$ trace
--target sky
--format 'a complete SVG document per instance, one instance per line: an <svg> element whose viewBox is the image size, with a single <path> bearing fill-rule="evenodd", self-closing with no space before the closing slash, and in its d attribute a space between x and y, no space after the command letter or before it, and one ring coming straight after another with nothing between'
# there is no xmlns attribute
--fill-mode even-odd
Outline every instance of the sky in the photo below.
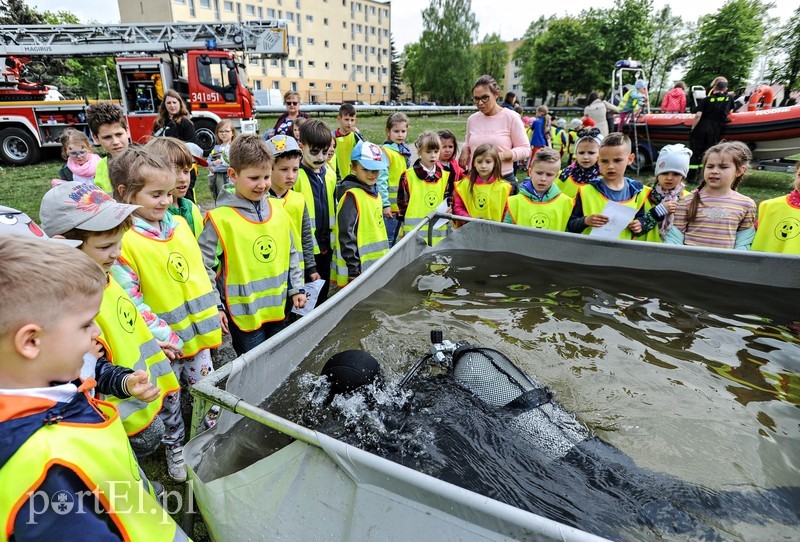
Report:
<svg viewBox="0 0 800 542"><path fill-rule="evenodd" d="M559 7L560 2L552 2L524 0L472 0L472 7L480 26L478 35L482 38L485 34L498 33L504 41L521 38L530 23L541 16L551 16L578 15L582 10L594 7L602 9L612 7L615 0L570 0L563 2L570 7ZM28 4L40 11L69 11L77 15L80 20L85 22L118 23L119 19L118 2L111 0L27 0ZM428 5L430 0L392 0L392 32L398 52L402 51L404 45L418 40L422 29L421 11ZM656 10L669 3L674 13L681 15L684 20L693 22L703 15L715 12L724 4L724 0L654 0ZM773 17L779 17L782 23L787 21L797 6L797 0L772 0L775 6L770 13Z"/></svg>

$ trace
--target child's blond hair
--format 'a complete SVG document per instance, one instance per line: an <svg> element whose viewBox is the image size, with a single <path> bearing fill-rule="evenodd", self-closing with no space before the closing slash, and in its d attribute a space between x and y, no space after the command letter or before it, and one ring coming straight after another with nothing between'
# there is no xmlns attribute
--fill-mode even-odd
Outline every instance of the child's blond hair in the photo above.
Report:
<svg viewBox="0 0 800 542"><path fill-rule="evenodd" d="M64 160L68 159L68 145L74 145L83 147L90 153L94 153L94 148L86 134L73 128L67 128L62 134L60 140L62 147L61 155Z"/></svg>
<svg viewBox="0 0 800 542"><path fill-rule="evenodd" d="M274 158L266 143L259 136L252 134L248 134L240 136L232 142L228 155L228 161L232 169L238 173L244 169L251 167L271 167L274 163Z"/></svg>
<svg viewBox="0 0 800 542"><path fill-rule="evenodd" d="M184 143L179 139L172 137L153 137L144 147L151 151L179 170L190 168L194 165L194 158Z"/></svg>
<svg viewBox="0 0 800 542"><path fill-rule="evenodd" d="M109 177L112 183L113 191L113 196L118 202L131 203L136 195L143 190L149 180L159 172L174 179L174 166L168 163L151 149L144 146L131 146L109 163Z"/></svg>
<svg viewBox="0 0 800 542"><path fill-rule="evenodd" d="M44 326L52 326L70 312L66 304L77 299L85 299L100 293L106 285L106 274L89 256L69 246L49 241L0 234L0 293L0 336L5 337L27 322L36 322Z"/></svg>
<svg viewBox="0 0 800 542"><path fill-rule="evenodd" d="M423 131L418 137L415 143L416 148L420 151L440 150L441 146L441 141L438 134L432 131Z"/></svg>

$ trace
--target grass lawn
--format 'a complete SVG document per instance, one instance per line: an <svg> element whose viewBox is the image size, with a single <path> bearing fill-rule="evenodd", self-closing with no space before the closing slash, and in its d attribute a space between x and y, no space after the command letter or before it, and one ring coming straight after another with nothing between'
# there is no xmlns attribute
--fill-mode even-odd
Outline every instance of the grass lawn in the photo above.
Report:
<svg viewBox="0 0 800 542"><path fill-rule="evenodd" d="M14 167L0 164L0 204L22 210L38 222L38 214L39 204L43 195L49 188L51 179L56 178L63 162L57 153L46 153L44 161L34 165L23 167ZM788 193L791 188L792 176L786 173L755 171L748 171L740 189L742 193L754 199L756 203ZM463 141L467 115L410 116L409 142L413 142L422 131L448 129L452 131L460 141ZM386 115L378 115L363 113L358 117L358 127L367 140L380 144L385 140L385 125ZM205 170L201 168L200 176L196 186L197 201L209 203L211 199L210 193L205 182ZM647 168L637 175L634 171L628 175L648 184L653 182L652 168ZM277 116L267 116L260 119L262 133L273 126ZM327 123L332 129L336 128L336 119L334 115L322 116L316 116Z"/></svg>

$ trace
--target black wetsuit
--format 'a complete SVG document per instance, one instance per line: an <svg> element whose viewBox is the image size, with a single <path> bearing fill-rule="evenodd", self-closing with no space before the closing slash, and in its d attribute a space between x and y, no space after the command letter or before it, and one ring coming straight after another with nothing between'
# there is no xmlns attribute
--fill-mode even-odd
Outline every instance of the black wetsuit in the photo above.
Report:
<svg viewBox="0 0 800 542"><path fill-rule="evenodd" d="M728 121L728 116L734 104L729 94L714 92L699 104L698 111L702 113L700 119L690 135L690 146L692 153L690 164L690 176L694 177L699 171L703 155L707 149L719 143L722 126Z"/></svg>

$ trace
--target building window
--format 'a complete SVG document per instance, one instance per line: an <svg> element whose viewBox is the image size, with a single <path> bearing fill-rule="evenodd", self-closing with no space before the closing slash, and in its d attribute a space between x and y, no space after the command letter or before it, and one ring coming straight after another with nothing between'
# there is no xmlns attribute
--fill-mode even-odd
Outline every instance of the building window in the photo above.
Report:
<svg viewBox="0 0 800 542"><path fill-rule="evenodd" d="M345 70L345 72L348 68L348 64L344 63L343 66L343 70Z"/></svg>
<svg viewBox="0 0 800 542"><path fill-rule="evenodd" d="M271 8L267 8L267 17L270 18L274 18L276 17L276 13L275 9Z"/></svg>
<svg viewBox="0 0 800 542"><path fill-rule="evenodd" d="M356 3L355 6L355 11L357 12L361 12L362 10L362 5L360 3Z"/></svg>
<svg viewBox="0 0 800 542"><path fill-rule="evenodd" d="M314 39L309 37L308 39L307 37L307 44L310 45L314 45Z"/></svg>
<svg viewBox="0 0 800 542"><path fill-rule="evenodd" d="M251 5L247 4L249 5L246 5L246 11L247 15L254 16L255 16L255 6Z"/></svg>
<svg viewBox="0 0 800 542"><path fill-rule="evenodd" d="M306 15L305 19L306 19L307 22L313 22L313 15Z"/></svg>
<svg viewBox="0 0 800 542"><path fill-rule="evenodd" d="M308 61L308 67L315 67L315 61Z"/></svg>
<svg viewBox="0 0 800 542"><path fill-rule="evenodd" d="M324 40L324 47L328 48L329 46L329 42L328 40Z"/></svg>
<svg viewBox="0 0 800 542"><path fill-rule="evenodd" d="M314 82L310 82L309 84L309 88L311 89L315 89L316 87L316 83Z"/></svg>
<svg viewBox="0 0 800 542"><path fill-rule="evenodd" d="M293 12L286 11L286 19L289 21L294 22L295 19L294 14Z"/></svg>
<svg viewBox="0 0 800 542"><path fill-rule="evenodd" d="M348 90L348 84L346 83L342 83L342 90Z"/></svg>
<svg viewBox="0 0 800 542"><path fill-rule="evenodd" d="M369 14L375 15L376 11L376 8L374 6L370 6Z"/></svg>
<svg viewBox="0 0 800 542"><path fill-rule="evenodd" d="M363 52L363 46L361 45L357 45L356 48L356 52L360 54Z"/></svg>
<svg viewBox="0 0 800 542"><path fill-rule="evenodd" d="M329 23L329 22L328 18L324 18L323 20L323 24L327 26Z"/></svg>
<svg viewBox="0 0 800 542"><path fill-rule="evenodd" d="M330 63L329 62L325 62L324 64L324 68L327 69L331 68L330 67Z"/></svg>
<svg viewBox="0 0 800 542"><path fill-rule="evenodd" d="M383 94L387 94L387 87L385 86L382 87L382 92Z"/></svg>
<svg viewBox="0 0 800 542"><path fill-rule="evenodd" d="M364 66L358 65L356 69L357 72L359 73L363 73L363 67Z"/></svg>
<svg viewBox="0 0 800 542"><path fill-rule="evenodd" d="M289 45L292 46L296 44L296 37L292 35L289 35L287 39Z"/></svg>
<svg viewBox="0 0 800 542"><path fill-rule="evenodd" d="M374 54L373 55L377 52L376 51L375 47L370 47L370 54Z"/></svg>
<svg viewBox="0 0 800 542"><path fill-rule="evenodd" d="M371 66L370 69L370 73L372 74L376 73L376 70L374 66Z"/></svg>
<svg viewBox="0 0 800 542"><path fill-rule="evenodd" d="M270 66L277 67L278 65L278 59L270 59Z"/></svg>
<svg viewBox="0 0 800 542"><path fill-rule="evenodd" d="M205 8L209 8L210 10L210 0L200 0L200 7Z"/></svg>
<svg viewBox="0 0 800 542"><path fill-rule="evenodd" d="M296 68L296 60L294 59L289 59L288 64L290 68Z"/></svg>
<svg viewBox="0 0 800 542"><path fill-rule="evenodd" d="M262 84L261 80L255 80L254 82L254 86L255 90L261 90L262 88Z"/></svg>
<svg viewBox="0 0 800 542"><path fill-rule="evenodd" d="M296 92L297 92L298 87L297 82L292 82L291 81L290 86L291 91Z"/></svg>
<svg viewBox="0 0 800 542"><path fill-rule="evenodd" d="M223 6L224 10L229 12L233 12L234 10L232 1L224 1Z"/></svg>
<svg viewBox="0 0 800 542"><path fill-rule="evenodd" d="M185 4L185 0L175 0L175 3L178 4L184 5Z"/></svg>
<svg viewBox="0 0 800 542"><path fill-rule="evenodd" d="M272 88L278 90L280 90L280 82L278 81L273 81Z"/></svg>
<svg viewBox="0 0 800 542"><path fill-rule="evenodd" d="M195 5L194 0L189 0L189 6L190 16L192 17L196 17L195 9Z"/></svg>
<svg viewBox="0 0 800 542"><path fill-rule="evenodd" d="M328 82L325 86L326 90L331 90L333 86L332 83Z"/></svg>
<svg viewBox="0 0 800 542"><path fill-rule="evenodd" d="M346 21L342 23L343 27L343 29L347 29L347 23Z"/></svg>
<svg viewBox="0 0 800 542"><path fill-rule="evenodd" d="M360 24L355 24L354 27L354 31L357 33L362 33L363 29L362 25Z"/></svg>
<svg viewBox="0 0 800 542"><path fill-rule="evenodd" d="M375 86L370 84L369 89L370 94L374 94L375 92Z"/></svg>
<svg viewBox="0 0 800 542"><path fill-rule="evenodd" d="M358 84L357 87L357 93L363 93L363 86L360 84Z"/></svg>
<svg viewBox="0 0 800 542"><path fill-rule="evenodd" d="M344 50L348 49L347 48L347 44L345 43L342 44Z"/></svg>
<svg viewBox="0 0 800 542"><path fill-rule="evenodd" d="M376 33L376 28L374 27L370 27L370 33L371 35L375 35Z"/></svg>

